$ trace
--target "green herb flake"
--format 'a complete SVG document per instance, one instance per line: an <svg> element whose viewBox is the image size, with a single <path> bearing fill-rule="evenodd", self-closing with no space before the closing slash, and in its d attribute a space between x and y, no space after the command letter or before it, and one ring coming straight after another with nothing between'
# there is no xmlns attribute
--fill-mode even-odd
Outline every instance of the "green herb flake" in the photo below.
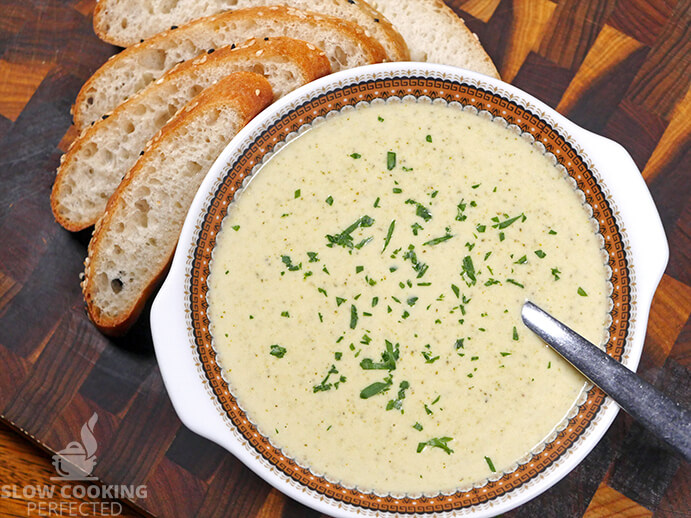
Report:
<svg viewBox="0 0 691 518"><path fill-rule="evenodd" d="M301 191L300 189L296 189L294 193L294 198L296 199L301 197Z"/></svg>
<svg viewBox="0 0 691 518"><path fill-rule="evenodd" d="M519 339L519 337L516 326L513 326L513 332L512 336L514 341L518 341Z"/></svg>
<svg viewBox="0 0 691 518"><path fill-rule="evenodd" d="M562 273L557 267L551 269L551 272L554 277L555 281L560 279L560 274Z"/></svg>
<svg viewBox="0 0 691 518"><path fill-rule="evenodd" d="M423 426L418 422L416 422L412 427L418 431L422 431L423 430Z"/></svg>
<svg viewBox="0 0 691 518"><path fill-rule="evenodd" d="M380 197L377 197L373 205L374 208L379 208Z"/></svg>
<svg viewBox="0 0 691 518"><path fill-rule="evenodd" d="M454 236L448 233L444 234L446 235L440 237L434 238L430 240L423 243L423 246L434 246L450 239L454 237Z"/></svg>
<svg viewBox="0 0 691 518"><path fill-rule="evenodd" d="M471 256L465 256L462 263L462 268L461 275L464 279L467 285L471 286L476 284L475 270Z"/></svg>
<svg viewBox="0 0 691 518"><path fill-rule="evenodd" d="M432 219L432 215L430 211L426 207L420 203L412 199L408 199L405 203L407 204L411 204L416 206L416 215L422 219L427 222Z"/></svg>
<svg viewBox="0 0 691 518"><path fill-rule="evenodd" d="M294 265L289 255L283 255L282 254L281 259L285 266L288 271L296 271L301 269L302 267L302 263L297 264L299 265Z"/></svg>
<svg viewBox="0 0 691 518"><path fill-rule="evenodd" d="M524 288L524 285L514 279L508 278L506 281L517 286L521 288Z"/></svg>
<svg viewBox="0 0 691 518"><path fill-rule="evenodd" d="M553 235L557 235L557 232L555 230L551 229L550 229L548 233L548 234Z"/></svg>
<svg viewBox="0 0 691 518"><path fill-rule="evenodd" d="M432 136L428 134L425 139L427 143L428 142L431 143L432 141Z"/></svg>
<svg viewBox="0 0 691 518"><path fill-rule="evenodd" d="M339 297L336 297L336 299L337 307L344 303L347 299Z"/></svg>
<svg viewBox="0 0 691 518"><path fill-rule="evenodd" d="M490 457L484 456L484 458L491 472L495 473L496 471L496 470L492 461Z"/></svg>
<svg viewBox="0 0 691 518"><path fill-rule="evenodd" d="M525 264L527 261L527 257L528 256L524 255L516 261L515 260L514 264Z"/></svg>
<svg viewBox="0 0 691 518"><path fill-rule="evenodd" d="M525 218L524 214L519 214L519 215L512 218L504 219L506 220L499 222L498 220L492 227L500 230L504 229L508 227L521 218L523 222L524 220L525 222Z"/></svg>
<svg viewBox="0 0 691 518"><path fill-rule="evenodd" d="M335 352L334 354L335 360L340 361L342 358L343 353L341 352Z"/></svg>
<svg viewBox="0 0 691 518"><path fill-rule="evenodd" d="M388 151L387 154L387 168L389 171L393 169L396 165L396 153L394 152Z"/></svg>
<svg viewBox="0 0 691 518"><path fill-rule="evenodd" d="M328 196L325 201L328 205L332 206L334 201L334 200L332 196Z"/></svg>
<svg viewBox="0 0 691 518"><path fill-rule="evenodd" d="M360 399L367 399L377 394L387 392L392 383L388 377L385 381L379 382L375 382L368 386L363 389L360 393Z"/></svg>
<svg viewBox="0 0 691 518"><path fill-rule="evenodd" d="M287 349L277 344L274 344L270 346L270 352L269 354L279 359L284 357L287 351Z"/></svg>
<svg viewBox="0 0 691 518"><path fill-rule="evenodd" d="M472 189L476 189L482 184L480 183L476 184L475 184L471 186Z"/></svg>
<svg viewBox="0 0 691 518"><path fill-rule="evenodd" d="M241 227L239 226L241 225L235 225L231 227L233 230L237 232Z"/></svg>
<svg viewBox="0 0 691 518"><path fill-rule="evenodd" d="M393 188L392 191L395 194L399 194L403 192L401 188Z"/></svg>
<svg viewBox="0 0 691 518"><path fill-rule="evenodd" d="M290 315L288 311L282 311L281 313L281 317L290 318Z"/></svg>
<svg viewBox="0 0 691 518"><path fill-rule="evenodd" d="M395 409L399 410L403 413L402 407L403 401L405 398L405 392L410 386L409 382L404 380L399 385L399 389L396 399L389 400L386 406L387 411Z"/></svg>
<svg viewBox="0 0 691 518"><path fill-rule="evenodd" d="M500 242L505 240L505 236L504 232L500 232L499 234L499 238Z"/></svg>
<svg viewBox="0 0 691 518"><path fill-rule="evenodd" d="M392 220L388 228L387 234L385 238L384 245L381 252L382 253L385 251L389 244L393 234L395 228L396 220Z"/></svg>
<svg viewBox="0 0 691 518"><path fill-rule="evenodd" d="M577 291L577 293L581 296L585 297L588 296L588 295L585 290L581 287L579 287Z"/></svg>
<svg viewBox="0 0 691 518"><path fill-rule="evenodd" d="M451 284L451 288L457 299L458 298L460 297L460 292L459 288L455 284Z"/></svg>
<svg viewBox="0 0 691 518"><path fill-rule="evenodd" d="M350 323L349 325L351 329L355 329L357 325L358 320L358 316L357 309L355 305L351 305L350 318Z"/></svg>
<svg viewBox="0 0 691 518"><path fill-rule="evenodd" d="M379 122L383 122L384 120L385 119L380 116L377 117L377 118Z"/></svg>
<svg viewBox="0 0 691 518"><path fill-rule="evenodd" d="M418 443L417 449L417 453L421 453L426 447L434 447L439 448L449 455L455 452L448 446L448 442L452 441L454 439L450 437L439 437L437 438L433 438L425 442Z"/></svg>
<svg viewBox="0 0 691 518"><path fill-rule="evenodd" d="M486 225L479 224L476 226L476 230L480 233L484 233L486 230Z"/></svg>
<svg viewBox="0 0 691 518"><path fill-rule="evenodd" d="M361 158L361 154L357 153L353 153L349 155L349 156L354 159L359 159Z"/></svg>
<svg viewBox="0 0 691 518"><path fill-rule="evenodd" d="M328 242L327 247L340 246L347 249L359 249L373 239L371 237L364 239L357 244L355 244L352 234L357 228L366 228L371 227L374 223L374 219L366 215L364 215L350 225L340 233L332 235L327 234L326 237Z"/></svg>
<svg viewBox="0 0 691 518"><path fill-rule="evenodd" d="M513 353L509 352L500 352L501 356L504 357L509 356Z"/></svg>
<svg viewBox="0 0 691 518"><path fill-rule="evenodd" d="M492 252L493 251L490 251L486 253L484 257L484 261L488 261L486 260L491 256Z"/></svg>
<svg viewBox="0 0 691 518"><path fill-rule="evenodd" d="M542 258L546 257L546 253L540 249L534 251L535 255L542 259Z"/></svg>

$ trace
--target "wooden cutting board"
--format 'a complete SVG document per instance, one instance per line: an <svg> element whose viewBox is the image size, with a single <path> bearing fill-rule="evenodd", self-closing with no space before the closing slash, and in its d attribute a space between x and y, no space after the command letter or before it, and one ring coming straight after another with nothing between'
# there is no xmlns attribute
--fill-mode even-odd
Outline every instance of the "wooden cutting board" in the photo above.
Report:
<svg viewBox="0 0 691 518"><path fill-rule="evenodd" d="M79 430L95 411L100 416L94 431L98 444L98 461L93 474L105 483L147 485L147 498L134 499L136 505L152 515L165 517L264 516L319 516L272 489L224 450L183 428L172 409L156 365L146 317L125 338L110 341L92 327L84 314L78 282L89 233L71 234L56 226L50 213L49 194L59 157L74 137L68 110L83 81L117 49L98 41L91 28L92 0L0 0L0 410L1 418L52 453L79 439ZM657 203L671 246L670 262L655 299L639 374L690 407L691 314L691 206L689 165L691 101L689 90L691 0L453 0L448 2L478 35L506 80L533 94L584 127L622 143L634 157ZM691 515L691 468L628 417L621 414L605 437L580 466L554 488L507 516L571 517Z"/></svg>

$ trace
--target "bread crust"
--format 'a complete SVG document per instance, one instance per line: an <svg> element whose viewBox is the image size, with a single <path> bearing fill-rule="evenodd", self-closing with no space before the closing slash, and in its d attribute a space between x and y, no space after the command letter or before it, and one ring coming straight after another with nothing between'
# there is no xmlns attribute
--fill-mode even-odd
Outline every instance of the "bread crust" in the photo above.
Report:
<svg viewBox="0 0 691 518"><path fill-rule="evenodd" d="M115 78L119 70L126 70L131 77L131 66L153 54L165 54L174 50L184 53L184 46L195 39L195 35L218 33L220 27L229 27L243 23L264 23L263 34L247 34L242 40L248 36L261 37L294 36L294 34L278 34L275 27L279 25L283 32L294 31L294 26L299 25L305 29L319 27L324 28L344 36L357 45L368 63L376 63L384 61L387 56L381 44L369 35L360 27L350 22L332 17L281 6L259 7L230 11L193 21L178 28L164 31L113 56L92 75L83 86L78 94L72 109L73 120L76 127L82 130L103 113L95 115L91 111L89 98L95 95L104 96L110 87L110 94L120 99L118 104L136 92L119 93L116 95L111 91L120 85L109 84L107 80ZM159 74L150 73L149 82L156 80L168 70L161 70ZM269 21L273 23L274 29L269 28ZM226 41L226 45L237 42ZM191 55L185 59L195 57Z"/></svg>
<svg viewBox="0 0 691 518"><path fill-rule="evenodd" d="M284 58L294 64L302 72L305 83L326 75L331 71L329 61L321 50L308 43L290 38L280 37L263 40L252 39L236 47L221 47L211 54L205 54L177 65L158 80L116 108L107 119L98 121L83 131L79 137L75 140L62 158L51 194L51 207L56 221L68 231L79 231L95 224L102 211L94 211L93 215L83 214L80 219L63 213L60 206L69 202L70 195L75 196L65 188L75 170L75 162L82 156L85 147L92 143L105 132L122 133L118 126L123 117L135 118L130 112L143 104L147 104L147 98L155 97L158 91L165 88L174 80L182 80L206 67L236 63L246 60L249 65L260 64L268 59L277 59ZM118 171L109 169L104 171L95 171L94 174L113 175ZM117 182L111 187L115 189Z"/></svg>
<svg viewBox="0 0 691 518"><path fill-rule="evenodd" d="M165 260L152 266L152 272L135 299L130 302L126 310L121 311L116 315L105 315L95 302L96 288L94 277L98 274L99 262L103 260L102 242L109 233L114 231L113 226L120 212L128 208L121 199L135 179L144 174L145 166L155 166L159 159L157 151L196 118L214 110L236 110L242 122L236 130L238 131L257 114L272 102L273 94L270 84L263 76L249 72L236 72L203 91L178 112L149 143L144 153L122 181L109 201L103 216L98 222L88 248L88 255L84 263L85 269L81 286L89 317L103 334L116 336L125 333L136 320L144 307L147 299L156 287L164 274L173 255L176 243L169 244ZM160 207L154 210L164 210Z"/></svg>
<svg viewBox="0 0 691 518"><path fill-rule="evenodd" d="M251 0L239 2L229 9L238 9L251 6L266 5L283 5L317 13L337 16L360 25L379 39L385 48L390 61L405 61L411 58L405 41L383 14L376 10L364 0L331 0L327 2L323 0ZM106 42L123 47L128 47L152 36L156 33L173 25L182 25L194 19L219 13L230 7L219 0L217 5L204 9L194 0L190 0L191 5L185 6L191 10L197 8L196 16L170 15L166 17L166 26L162 25L164 20L143 32L132 33L130 39L116 30L109 30L118 20L113 11L127 9L130 5L118 6L118 0L99 0L93 14L93 28L98 37ZM365 24L361 23L363 17L355 15L350 17L345 14L359 9L365 17L365 21L372 20ZM141 16L145 10L146 2L137 2L137 6L141 6ZM333 11L340 11L340 16ZM182 3L178 1L176 8Z"/></svg>

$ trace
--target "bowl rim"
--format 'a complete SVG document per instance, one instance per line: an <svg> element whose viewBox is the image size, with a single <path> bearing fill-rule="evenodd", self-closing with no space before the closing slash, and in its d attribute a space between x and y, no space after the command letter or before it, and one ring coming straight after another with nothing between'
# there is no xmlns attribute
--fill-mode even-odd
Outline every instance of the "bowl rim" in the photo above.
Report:
<svg viewBox="0 0 691 518"><path fill-rule="evenodd" d="M247 141L269 122L320 93L360 81L365 77L418 76L437 78L441 77L485 87L509 95L559 131L568 135L568 141L579 146L579 153L587 159L589 168L597 172L598 181L608 188L622 235L626 242L626 259L630 267L632 295L628 338L622 362L634 371L640 358L650 304L667 262L668 248L661 222L645 183L629 154L618 144L581 128L535 98L510 85L483 75L449 66L410 62L398 62L366 66L333 74L304 86L279 100L256 117L230 142L210 169L191 205L168 276L154 302L151 311L151 325L155 349L164 382L178 416L188 428L226 448L257 474L289 496L320 511L340 516L356 516L354 509L335 500L299 490L250 452L238 434L233 434L224 411L210 394L210 380L201 378L194 365L197 361L194 342L190 342L187 305L185 301L186 277L193 260L189 252L197 241L201 218L208 208L210 195ZM508 493L488 505L474 506L450 512L455 516L465 515L486 516L507 511L537 496L563 478L596 446L617 414L618 406L606 397L597 417L598 429L578 441L560 460L528 484ZM369 514L370 510L359 508L357 515Z"/></svg>

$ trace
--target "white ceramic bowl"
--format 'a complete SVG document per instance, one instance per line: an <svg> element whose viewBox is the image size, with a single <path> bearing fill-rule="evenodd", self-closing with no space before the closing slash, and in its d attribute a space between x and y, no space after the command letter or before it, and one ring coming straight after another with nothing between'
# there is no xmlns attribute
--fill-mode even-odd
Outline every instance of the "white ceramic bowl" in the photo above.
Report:
<svg viewBox="0 0 691 518"><path fill-rule="evenodd" d="M668 260L668 247L658 213L638 169L626 151L616 143L578 127L537 99L501 81L453 67L420 63L389 63L349 70L320 79L288 95L260 114L230 142L208 173L190 208L168 276L151 309L151 326L159 366L175 410L186 427L226 448L266 481L289 496L321 512L335 516L389 516L412 513L463 516L491 516L512 509L548 489L572 470L599 441L617 414L618 406L595 387L590 387L550 438L506 472L449 494L394 496L361 492L317 475L286 457L255 429L234 399L217 366L206 315L206 280L215 236L235 192L261 165L262 157L278 143L308 128L311 120L343 107L397 96L445 100L436 102L459 103L483 117L498 117L558 162L578 186L600 229L609 262L613 291L608 352L634 371L640 359L651 300Z"/></svg>

